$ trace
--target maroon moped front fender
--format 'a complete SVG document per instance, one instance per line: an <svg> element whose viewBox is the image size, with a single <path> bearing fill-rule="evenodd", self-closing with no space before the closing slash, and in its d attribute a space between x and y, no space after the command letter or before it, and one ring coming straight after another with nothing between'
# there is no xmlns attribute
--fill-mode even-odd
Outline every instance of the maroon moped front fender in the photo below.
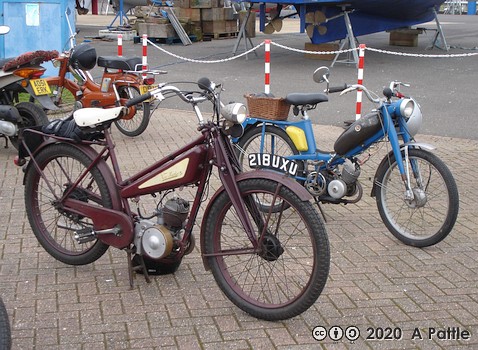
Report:
<svg viewBox="0 0 478 350"><path fill-rule="evenodd" d="M283 174L268 170L254 170L238 174L235 178L237 183L249 179L266 179L276 181L289 189L296 194L303 201L308 201L313 199L312 195L302 186L298 182ZM225 189L222 185L215 193L210 200L204 212L203 218L201 223L200 240L201 252L205 252L205 221L209 214L211 207L215 200ZM209 265L206 258L203 256L202 258L205 269L209 271Z"/></svg>

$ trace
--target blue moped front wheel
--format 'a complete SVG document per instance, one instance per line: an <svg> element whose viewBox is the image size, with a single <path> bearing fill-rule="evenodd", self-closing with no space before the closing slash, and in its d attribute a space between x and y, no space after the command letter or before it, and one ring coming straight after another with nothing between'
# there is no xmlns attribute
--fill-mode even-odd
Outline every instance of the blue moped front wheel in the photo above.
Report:
<svg viewBox="0 0 478 350"><path fill-rule="evenodd" d="M379 170L375 178L376 192L376 201L381 218L388 229L393 235L405 244L418 247L424 247L436 244L444 239L452 230L457 218L459 207L459 196L457 186L451 172L442 160L432 153L421 149L408 149L408 161L405 161L405 156L402 150L403 165L409 172L411 191L407 192L395 158L392 154L388 154L389 159L385 162L386 166Z"/></svg>

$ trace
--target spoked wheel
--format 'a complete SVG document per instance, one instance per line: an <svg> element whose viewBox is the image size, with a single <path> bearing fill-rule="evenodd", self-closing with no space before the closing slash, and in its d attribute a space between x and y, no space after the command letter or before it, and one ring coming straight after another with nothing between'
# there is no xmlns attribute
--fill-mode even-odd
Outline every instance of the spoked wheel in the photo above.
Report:
<svg viewBox="0 0 478 350"><path fill-rule="evenodd" d="M277 127L267 125L263 135L261 126L251 128L241 137L235 147L236 152L238 159L243 171L249 171L253 169L249 167L248 159L248 155L252 153L266 153L273 154L285 157L299 154L299 152L290 138L285 131ZM271 204L264 201L260 203L260 208L264 211L269 211ZM298 162L298 174L303 174L304 166L303 162ZM272 210L277 210L281 207L279 202Z"/></svg>
<svg viewBox="0 0 478 350"><path fill-rule="evenodd" d="M149 123L150 117L150 102L144 102L141 104L139 104L134 107L136 112L134 115L127 116L114 122L119 131L125 135L131 137L137 136L143 133L146 129ZM140 95L139 91L136 87L128 86L121 86L118 88L118 92L121 99L127 100L131 99Z"/></svg>
<svg viewBox="0 0 478 350"><path fill-rule="evenodd" d="M18 125L18 129L37 126L44 125L48 123L48 119L43 109L33 103L29 102L22 102L15 105L21 117L21 121ZM9 137L9 138L13 146L18 149L19 144L18 135Z"/></svg>
<svg viewBox="0 0 478 350"><path fill-rule="evenodd" d="M51 120L56 119L60 119L65 118L72 114L75 106L76 96L76 90L70 90L66 87L59 85L59 77L50 77L46 78L51 92L49 95L52 101L58 108L57 110L46 110L47 117Z"/></svg>
<svg viewBox="0 0 478 350"><path fill-rule="evenodd" d="M0 298L0 349L6 350L10 350L11 348L11 331L8 314L4 304L2 298Z"/></svg>
<svg viewBox="0 0 478 350"><path fill-rule="evenodd" d="M93 227L91 219L63 210L59 200L72 186L85 171L91 163L91 159L84 153L73 146L66 144L59 144L47 147L34 158L48 181L42 178L31 163L26 173L25 192L25 203L29 222L36 237L45 250L56 259L70 265L84 265L95 261L106 252L109 246L93 237L80 244L75 238L75 231ZM71 192L68 197L103 207L111 208L111 197L104 178L97 168L93 166L91 170Z"/></svg>
<svg viewBox="0 0 478 350"><path fill-rule="evenodd" d="M451 231L456 221L459 208L459 194L452 173L438 157L431 153L421 149L410 149L408 165L404 163L405 169L409 169L413 196L413 199L406 197L405 188L394 157L389 160L390 165L377 175L376 182L378 186L376 197L377 204L380 215L383 221L392 234L407 245L422 247L433 245L444 239Z"/></svg>
<svg viewBox="0 0 478 350"><path fill-rule="evenodd" d="M258 246L256 250L244 231L229 197L225 191L220 194L211 205L205 224L205 254L210 254L208 262L216 281L221 289L230 300L241 309L255 317L267 320L281 320L296 316L308 309L317 299L325 286L329 271L330 257L328 240L325 228L316 210L310 202L301 201L294 192L284 186L280 189L276 200L282 203L282 210L272 213L258 210L256 203L264 199L271 201L279 183L265 179L248 179L238 183L240 191L246 203L248 214L257 230L253 233L257 236Z"/></svg>
<svg viewBox="0 0 478 350"><path fill-rule="evenodd" d="M298 154L299 152L290 138L285 131L277 127L267 125L265 128L264 138L262 140L262 127L260 126L249 129L239 140L235 146L240 165L242 166L243 171L247 171L251 170L248 164L248 155L251 153L267 153L274 154L285 157ZM299 164L298 174L302 173L303 168L303 164Z"/></svg>

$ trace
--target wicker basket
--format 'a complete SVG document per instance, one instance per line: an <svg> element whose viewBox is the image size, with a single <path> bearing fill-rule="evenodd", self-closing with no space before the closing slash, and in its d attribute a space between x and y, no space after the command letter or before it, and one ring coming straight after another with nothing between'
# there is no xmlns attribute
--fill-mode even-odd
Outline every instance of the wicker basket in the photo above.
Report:
<svg viewBox="0 0 478 350"><path fill-rule="evenodd" d="M290 107L290 104L286 103L284 98L266 97L260 97L253 94L249 94L244 96L247 100L247 104L250 116L255 117L274 120L287 120L289 111Z"/></svg>

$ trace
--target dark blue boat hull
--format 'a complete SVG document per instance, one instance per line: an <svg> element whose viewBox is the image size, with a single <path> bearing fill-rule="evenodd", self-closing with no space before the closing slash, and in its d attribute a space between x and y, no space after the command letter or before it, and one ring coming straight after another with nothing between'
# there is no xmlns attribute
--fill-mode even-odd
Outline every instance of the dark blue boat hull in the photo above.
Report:
<svg viewBox="0 0 478 350"><path fill-rule="evenodd" d="M394 29L413 26L422 23L434 20L435 14L432 7L425 11L410 11L412 15L404 16L404 9L400 9L403 11L387 11L387 18L382 14L378 13L378 9L372 11L368 7L363 10L357 9L349 15L355 37ZM347 30L345 24L344 17L339 17L324 24L327 28L327 32L323 35L320 35L316 27L311 41L315 44L324 43L333 41L343 39L347 36ZM338 9L331 9L326 10L327 17L329 18L339 13ZM307 12L319 10L321 6L311 5L307 5Z"/></svg>
<svg viewBox="0 0 478 350"><path fill-rule="evenodd" d="M306 27L312 23L306 23L306 13L318 11L325 13L328 20L326 23L313 24L315 28L311 39L312 43L318 44L343 39L347 36L347 31L344 18L343 16L339 16L344 8L350 11L349 16L352 24L354 35L356 37L373 33L391 30L399 28L408 27L434 20L435 16L435 12L445 0L351 0L347 1L315 0L290 0L286 1L278 0L263 1L257 0L252 0L252 2L259 3L269 3L287 5L294 5L301 19L301 32L304 32ZM325 26L327 29L326 33L321 35L318 30L318 26Z"/></svg>

